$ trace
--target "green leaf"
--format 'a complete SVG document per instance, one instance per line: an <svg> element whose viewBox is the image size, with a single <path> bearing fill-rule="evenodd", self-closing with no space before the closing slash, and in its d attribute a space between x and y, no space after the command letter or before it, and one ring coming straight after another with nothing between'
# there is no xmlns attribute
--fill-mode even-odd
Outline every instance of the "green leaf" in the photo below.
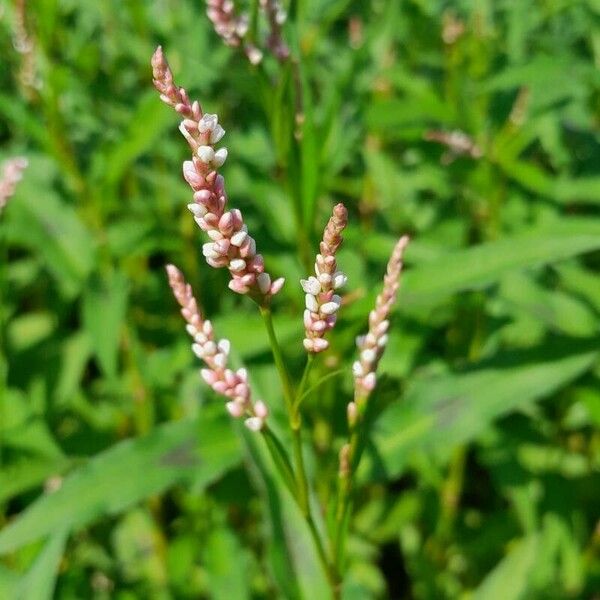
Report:
<svg viewBox="0 0 600 600"><path fill-rule="evenodd" d="M120 337L127 307L128 283L123 273L114 272L107 280L95 279L88 284L83 297L82 312L83 325L89 335L93 350L105 375L109 378L114 378L117 373L117 365Z"/></svg>
<svg viewBox="0 0 600 600"><path fill-rule="evenodd" d="M222 527L212 530L208 538L204 550L204 565L208 574L211 597L215 600L227 600L234 599L245 600L249 598L247 563L245 554L238 539L229 529Z"/></svg>
<svg viewBox="0 0 600 600"><path fill-rule="evenodd" d="M23 492L40 485L50 477L60 475L71 465L71 461L63 458L59 458L36 455L24 454L7 465L3 465L0 471L0 503L10 499Z"/></svg>
<svg viewBox="0 0 600 600"><path fill-rule="evenodd" d="M425 451L446 457L454 446L472 440L496 419L514 410L525 408L533 402L550 394L571 381L590 368L599 354L593 342L574 341L559 339L554 346L550 344L526 351L506 353L464 372L417 378L408 388L405 397L396 401L383 412L375 423L373 435L374 452L363 465L363 474L382 474L390 478L400 475L413 453Z"/></svg>
<svg viewBox="0 0 600 600"><path fill-rule="evenodd" d="M539 549L539 535L532 535L517 542L506 556L492 571L475 591L473 595L473 600L525 600L529 585L529 578L531 570L535 566Z"/></svg>
<svg viewBox="0 0 600 600"><path fill-rule="evenodd" d="M60 530L51 537L46 543L40 552L29 571L25 574L17 586L16 597L17 600L27 600L31 599L42 600L51 600L54 596L54 590L58 573L58 567L64 551L68 535L68 529L65 528Z"/></svg>
<svg viewBox="0 0 600 600"><path fill-rule="evenodd" d="M579 219L565 219L551 225L530 230L522 234L450 253L444 257L418 267L405 273L403 279L400 303L405 304L417 304L427 297L445 295L460 291L484 287L496 281L507 272L528 267L554 263L564 259L600 248L600 224L594 221Z"/></svg>
<svg viewBox="0 0 600 600"><path fill-rule="evenodd" d="M17 573L5 567L0 562L0 598L14 598L15 596L19 580Z"/></svg>
<svg viewBox="0 0 600 600"><path fill-rule="evenodd" d="M524 311L533 318L545 324L548 330L567 335L589 337L597 335L598 331L598 321L593 311L583 302L559 290L551 290L545 288L523 273L511 273L503 278L500 288L500 296L510 304L510 312L513 313L516 308Z"/></svg>
<svg viewBox="0 0 600 600"><path fill-rule="evenodd" d="M319 561L317 551L305 521L295 501L290 494L278 472L264 442L246 434L247 448L258 471L256 479L269 514L268 557L273 575L285 598L297 600L319 598L327 599L331 597L325 574Z"/></svg>
<svg viewBox="0 0 600 600"><path fill-rule="evenodd" d="M95 244L91 233L81 220L74 208L63 201L51 190L52 180L56 175L56 169L51 161L32 158L27 173L17 190L15 197L11 203L9 235L9 240L21 244L35 252L55 278L62 292L67 296L74 296L81 288L85 280L93 268L95 259Z"/></svg>
<svg viewBox="0 0 600 600"><path fill-rule="evenodd" d="M160 425L147 436L121 442L90 460L87 464L67 476L61 487L54 493L42 496L0 532L0 553L5 553L45 536L60 527L80 528L105 515L113 515L149 496L160 493L176 483L194 481L196 485L208 485L240 460L238 441L232 433L230 422L220 406L214 406L215 410L203 412L198 420L188 420Z"/></svg>
<svg viewBox="0 0 600 600"><path fill-rule="evenodd" d="M139 98L138 103L129 119L130 126L123 133L122 138L115 143L113 141L97 153L98 158L92 169L95 178L100 180L104 186L113 186L118 183L135 159L150 149L158 139L173 123L175 118L171 110L167 109L159 99L155 91L150 89Z"/></svg>

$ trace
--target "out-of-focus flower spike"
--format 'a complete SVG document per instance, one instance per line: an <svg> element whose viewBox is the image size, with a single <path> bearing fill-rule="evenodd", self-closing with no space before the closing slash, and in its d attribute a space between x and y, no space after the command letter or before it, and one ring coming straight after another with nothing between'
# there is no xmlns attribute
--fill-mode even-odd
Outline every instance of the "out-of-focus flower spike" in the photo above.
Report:
<svg viewBox="0 0 600 600"><path fill-rule="evenodd" d="M388 263L382 291L377 297L375 307L369 315L369 330L367 335L357 337L357 345L359 352L359 359L353 364L353 371L355 382L355 400L357 404L364 401L376 385L376 369L385 349L388 338L386 332L389 326L388 316L395 301L402 269L404 252L409 242L408 236L403 236L398 241L393 251Z"/></svg>
<svg viewBox="0 0 600 600"><path fill-rule="evenodd" d="M0 178L0 215L14 193L18 182L22 179L23 171L28 167L28 162L26 158L22 157L16 157L6 161L3 166L2 170L2 174Z"/></svg>
<svg viewBox="0 0 600 600"><path fill-rule="evenodd" d="M346 283L346 276L338 269L335 255L343 240L342 233L347 223L347 211L344 205L340 203L334 207L332 215L325 229L315 264L315 276L311 276L300 282L305 294L305 301L306 311L304 312L305 338L303 342L304 348L311 353L316 353L326 350L329 345L324 336L335 324L336 314L341 304L341 298L333 292Z"/></svg>
<svg viewBox="0 0 600 600"><path fill-rule="evenodd" d="M205 363L206 368L201 369L201 375L205 382L215 391L227 399L226 408L230 415L236 418L247 415L246 425L253 431L260 431L268 415L268 409L264 402L260 401L254 403L251 398L251 391L244 368L234 372L227 367L231 344L228 339L222 339L216 342L212 325L210 321L203 318L191 288L178 268L169 263L166 268L170 286L177 301L181 307L181 312L187 324L186 329L194 341L192 347L193 353Z"/></svg>

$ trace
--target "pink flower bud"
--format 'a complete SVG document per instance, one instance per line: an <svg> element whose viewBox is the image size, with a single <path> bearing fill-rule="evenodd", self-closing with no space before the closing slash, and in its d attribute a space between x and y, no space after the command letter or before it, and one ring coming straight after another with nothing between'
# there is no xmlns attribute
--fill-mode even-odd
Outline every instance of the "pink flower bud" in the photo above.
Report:
<svg viewBox="0 0 600 600"><path fill-rule="evenodd" d="M284 284L285 280L286 279L282 277L277 279L272 283L270 291L271 295L275 295L276 294L280 291Z"/></svg>
<svg viewBox="0 0 600 600"><path fill-rule="evenodd" d="M226 407L229 413L232 417L237 418L241 417L245 413L245 409L244 405L238 402L234 401L226 402Z"/></svg>
<svg viewBox="0 0 600 600"><path fill-rule="evenodd" d="M263 401L260 400L255 403L254 408L254 412L256 416L264 420L268 415L268 409L266 405Z"/></svg>

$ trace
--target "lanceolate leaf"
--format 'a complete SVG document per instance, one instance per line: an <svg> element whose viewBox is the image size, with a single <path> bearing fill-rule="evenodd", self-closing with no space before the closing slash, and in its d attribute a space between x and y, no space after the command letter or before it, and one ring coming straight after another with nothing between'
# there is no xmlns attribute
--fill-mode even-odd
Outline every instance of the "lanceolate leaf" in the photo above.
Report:
<svg viewBox="0 0 600 600"><path fill-rule="evenodd" d="M83 323L92 343L92 347L98 359L100 366L107 377L112 378L117 375L119 343L127 306L128 284L122 275L115 273L105 281L98 279L91 281L84 295L82 309Z"/></svg>
<svg viewBox="0 0 600 600"><path fill-rule="evenodd" d="M207 484L216 479L240 460L239 444L231 429L231 424L219 405L218 411L206 411L196 420L189 420L161 425L145 437L125 441L102 453L68 476L56 492L43 496L0 532L0 553L11 551L64 527L79 528L104 515L113 515L149 496L160 493L176 483L193 479L196 485Z"/></svg>
<svg viewBox="0 0 600 600"><path fill-rule="evenodd" d="M535 565L539 550L540 536L534 534L517 542L509 553L490 573L476 590L473 596L473 600L520 600L527 597L526 595L529 588L528 582L531 571Z"/></svg>
<svg viewBox="0 0 600 600"><path fill-rule="evenodd" d="M58 574L59 564L64 551L68 535L68 529L63 529L57 531L46 543L40 552L30 569L22 578L17 587L16 596L16 600L26 600L35 598L37 600L51 600L54 596L54 590Z"/></svg>
<svg viewBox="0 0 600 600"><path fill-rule="evenodd" d="M570 257L600 248L600 224L593 221L578 219L565 219L550 226L534 229L522 234L458 251L453 252L442 258L419 266L405 273L402 285L401 304L413 304L422 301L425 297L443 295L465 290L483 287L496 281L504 274L513 270L540 265L551 264Z"/></svg>
<svg viewBox="0 0 600 600"><path fill-rule="evenodd" d="M525 407L571 381L590 367L598 355L593 343L573 342L561 339L554 349L549 346L528 351L509 353L465 372L417 379L409 387L404 398L399 398L377 419L374 434L374 451L364 465L363 475L397 477L415 452L426 451L446 457L453 446L472 440L496 419L514 410Z"/></svg>

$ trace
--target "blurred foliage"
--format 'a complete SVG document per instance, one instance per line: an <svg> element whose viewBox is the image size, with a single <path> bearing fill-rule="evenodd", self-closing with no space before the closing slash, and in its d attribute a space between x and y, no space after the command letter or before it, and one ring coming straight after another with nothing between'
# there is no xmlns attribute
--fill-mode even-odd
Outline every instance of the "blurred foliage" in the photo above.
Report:
<svg viewBox="0 0 600 600"><path fill-rule="evenodd" d="M200 234L185 209L190 193L179 172L187 152L174 117L151 88L149 60L156 44L163 43L179 82L226 126L230 158L224 170L232 203L242 208L271 272L288 280L276 303L276 325L293 370L301 370L302 293L296 282L304 274L333 201L345 201L352 217L340 263L348 271L350 291L328 354L312 372L315 384L327 373L343 372L323 381L307 399L307 457L320 503L328 506L350 389L354 335L363 330L393 242L404 231L413 237L376 401L373 441L364 460L350 543L345 598L467 598L491 600L590 598L600 589L600 384L600 219L600 4L595 0L452 0L301 0L285 31L300 49L306 119L298 155L290 155L289 74L269 57L260 71L215 37L200 0L3 0L0 4L0 159L21 153L31 160L24 180L2 216L4 347L9 375L0 384L0 598L326 598L328 593L296 509L273 476L261 443L236 427L202 384L161 266L170 260L181 266L195 286L206 312L252 373L254 387L282 422L282 399L260 319L251 303L226 291L226 274L207 268L201 256ZM467 134L472 153L439 143L455 130Z"/></svg>

